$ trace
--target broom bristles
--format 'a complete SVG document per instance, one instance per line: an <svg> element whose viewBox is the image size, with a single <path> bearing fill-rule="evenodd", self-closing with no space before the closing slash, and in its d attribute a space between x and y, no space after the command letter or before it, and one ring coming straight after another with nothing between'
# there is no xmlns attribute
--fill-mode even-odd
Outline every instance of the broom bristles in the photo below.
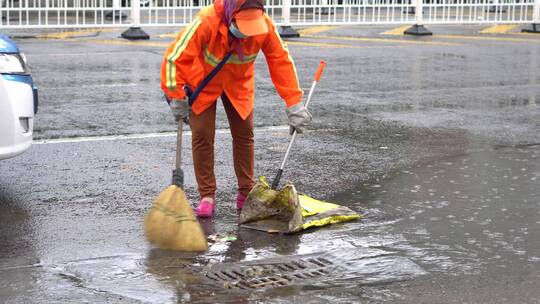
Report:
<svg viewBox="0 0 540 304"><path fill-rule="evenodd" d="M179 251L194 252L199 252L206 251L208 248L206 237L189 204L186 196L183 190L177 186L173 185L167 188L156 198L151 209L145 218L144 224L145 234L150 242L163 249L170 249Z"/></svg>

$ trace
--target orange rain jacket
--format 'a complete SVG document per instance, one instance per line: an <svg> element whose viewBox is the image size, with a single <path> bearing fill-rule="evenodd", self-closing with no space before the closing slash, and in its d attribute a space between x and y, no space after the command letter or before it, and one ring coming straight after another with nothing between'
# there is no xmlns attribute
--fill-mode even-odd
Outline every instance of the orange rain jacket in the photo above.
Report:
<svg viewBox="0 0 540 304"><path fill-rule="evenodd" d="M275 25L267 14L263 14L269 29L268 33L242 39L241 44L244 54L243 61L234 53L228 61L219 72L202 91L191 108L195 114L200 114L214 103L224 91L239 114L244 119L252 112L254 101L254 62L258 53L262 49L269 67L271 79L279 94L285 101L288 107L300 103L303 93L300 88L294 64L286 46L280 38ZM214 4L203 8L189 26L179 33L176 39L167 49L161 68L161 88L169 98L181 99L185 97L183 88L186 83L193 89L202 81L225 56L230 49L228 41L228 29L221 19L221 13L223 9L223 0L217 0Z"/></svg>

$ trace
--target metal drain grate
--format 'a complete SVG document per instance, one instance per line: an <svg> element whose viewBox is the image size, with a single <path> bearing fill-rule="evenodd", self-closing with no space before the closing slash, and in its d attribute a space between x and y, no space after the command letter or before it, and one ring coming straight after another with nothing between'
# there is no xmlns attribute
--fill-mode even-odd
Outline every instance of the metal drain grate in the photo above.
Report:
<svg viewBox="0 0 540 304"><path fill-rule="evenodd" d="M298 282L309 280L328 275L335 269L336 265L329 258L310 256L299 256L295 257L252 262L229 264L223 264L217 265L211 268L206 275L210 279L217 282L222 283L224 288L257 289L285 286Z"/></svg>

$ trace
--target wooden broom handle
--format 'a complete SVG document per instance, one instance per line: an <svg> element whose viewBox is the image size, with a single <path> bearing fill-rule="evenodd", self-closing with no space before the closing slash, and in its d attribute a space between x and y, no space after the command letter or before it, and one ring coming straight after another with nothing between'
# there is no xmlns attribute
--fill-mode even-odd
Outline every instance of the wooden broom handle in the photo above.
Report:
<svg viewBox="0 0 540 304"><path fill-rule="evenodd" d="M180 169L182 165L182 148L183 128L183 121L181 118L178 122L177 136L176 151L176 164L175 169Z"/></svg>

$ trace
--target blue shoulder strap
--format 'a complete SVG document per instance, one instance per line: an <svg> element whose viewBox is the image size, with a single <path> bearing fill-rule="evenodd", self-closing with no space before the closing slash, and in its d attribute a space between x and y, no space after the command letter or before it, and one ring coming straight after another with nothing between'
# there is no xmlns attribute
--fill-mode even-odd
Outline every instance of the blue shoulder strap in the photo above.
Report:
<svg viewBox="0 0 540 304"><path fill-rule="evenodd" d="M231 56L233 52L234 51L229 51L222 60L218 64L202 81L196 88L195 90L192 90L189 86L185 85L184 90L188 98L188 101L190 106L193 104L200 93L225 64Z"/></svg>

